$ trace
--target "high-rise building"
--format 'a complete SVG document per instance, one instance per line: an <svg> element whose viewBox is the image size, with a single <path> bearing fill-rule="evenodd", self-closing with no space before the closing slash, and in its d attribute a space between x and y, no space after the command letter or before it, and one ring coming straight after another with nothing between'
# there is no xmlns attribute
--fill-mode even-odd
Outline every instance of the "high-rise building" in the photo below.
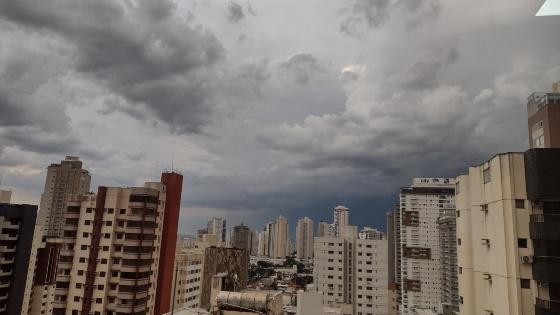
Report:
<svg viewBox="0 0 560 315"><path fill-rule="evenodd" d="M349 210L347 207L343 206L338 206L334 208L334 218L333 222L334 236L337 237L344 237L344 234L346 226L349 225Z"/></svg>
<svg viewBox="0 0 560 315"><path fill-rule="evenodd" d="M455 179L447 178L414 178L411 186L401 188L400 197L400 248L396 249L400 251L400 297L401 314L406 315L422 312L431 312L437 314L441 307L442 286L441 279L441 261L438 224L437 219L446 211L455 209Z"/></svg>
<svg viewBox="0 0 560 315"><path fill-rule="evenodd" d="M558 227L560 212L560 148L552 149L531 149L524 153L510 153L498 154L486 162L469 168L468 174L457 177L457 230L460 314L529 315L560 314L560 233Z"/></svg>
<svg viewBox="0 0 560 315"><path fill-rule="evenodd" d="M394 211L388 212L387 215L387 223L388 261L388 315L395 315L399 314L399 306L400 302L399 298L400 290L400 249L400 224L400 216L399 205L396 205Z"/></svg>
<svg viewBox="0 0 560 315"><path fill-rule="evenodd" d="M441 274L441 283L442 287L441 296L442 308L444 314L453 314L453 312L457 312L459 308L458 289L457 253L456 222L456 211L452 210L447 210L439 217L437 221L439 233L439 238Z"/></svg>
<svg viewBox="0 0 560 315"><path fill-rule="evenodd" d="M41 231L35 230L37 214L37 206L27 205L0 203L0 238L1 242L0 251L0 314L27 314L30 307L32 291L32 286L35 268L36 250L37 239L36 233Z"/></svg>
<svg viewBox="0 0 560 315"><path fill-rule="evenodd" d="M296 228L296 249L297 257L301 259L309 259L313 258L313 230L314 232L313 222L310 218L306 217L302 219L298 220Z"/></svg>
<svg viewBox="0 0 560 315"><path fill-rule="evenodd" d="M77 197L89 192L91 177L88 171L82 168L82 161L77 157L68 156L58 164L51 164L47 169L47 174L43 194L42 193L39 214L39 222L43 227L44 231L43 235L53 237L62 237L64 221L63 214L65 210L66 203L70 200L76 200Z"/></svg>
<svg viewBox="0 0 560 315"><path fill-rule="evenodd" d="M63 241L59 263L55 301L53 314L105 314L109 315L124 314L154 314L162 235L166 201L165 185L160 182L149 182L143 187L120 188L116 187L99 187L97 193L89 193L67 203L66 210L63 214Z"/></svg>
<svg viewBox="0 0 560 315"><path fill-rule="evenodd" d="M290 255L289 240L289 229L288 220L285 216L280 215L277 219L274 225L273 242L273 248L271 257L276 258L283 258Z"/></svg>
<svg viewBox="0 0 560 315"><path fill-rule="evenodd" d="M335 237L315 237L314 242L314 284L318 291L323 291L323 303L330 305L350 306L353 310L352 314L378 314L383 315L388 314L388 303L387 286L388 280L387 249L387 240L357 239L357 228L353 226L346 226L345 238Z"/></svg>
<svg viewBox="0 0 560 315"><path fill-rule="evenodd" d="M252 234L250 228L242 223L241 224L232 228L232 247L234 248L247 250L250 254L252 246Z"/></svg>
<svg viewBox="0 0 560 315"><path fill-rule="evenodd" d="M329 223L322 221L320 223L319 221L317 232L317 237L328 237L333 236L335 235L331 235L331 226Z"/></svg>
<svg viewBox="0 0 560 315"><path fill-rule="evenodd" d="M553 92L537 92L529 96L527 105L530 148L560 148L560 82L553 84Z"/></svg>
<svg viewBox="0 0 560 315"><path fill-rule="evenodd" d="M161 244L159 260L159 268L157 282L157 294L155 298L155 307L154 314L158 315L166 313L170 308L169 302L172 294L173 276L169 271L174 267L178 228L179 215L181 206L181 200L183 176L176 172L164 172L161 176L161 182L164 186L165 195L163 219L163 224L161 227Z"/></svg>
<svg viewBox="0 0 560 315"><path fill-rule="evenodd" d="M186 307L193 308L199 307L200 301L202 279L203 275L204 255L204 251L191 249L184 252L180 252L176 253L175 266L173 273L175 277L175 281L173 283L173 290L174 294L171 298L171 310L175 310Z"/></svg>
<svg viewBox="0 0 560 315"><path fill-rule="evenodd" d="M226 243L226 220L222 218L214 217L208 221L207 228L207 233L211 234L215 234L218 236L218 240L221 242Z"/></svg>

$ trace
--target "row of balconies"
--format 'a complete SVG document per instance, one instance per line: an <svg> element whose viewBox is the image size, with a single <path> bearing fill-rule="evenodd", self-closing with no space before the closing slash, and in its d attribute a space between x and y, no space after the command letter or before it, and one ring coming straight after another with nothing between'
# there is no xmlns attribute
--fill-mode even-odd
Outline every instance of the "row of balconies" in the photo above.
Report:
<svg viewBox="0 0 560 315"><path fill-rule="evenodd" d="M537 298L535 304L535 315L555 315L560 314L560 301L549 300L545 300Z"/></svg>

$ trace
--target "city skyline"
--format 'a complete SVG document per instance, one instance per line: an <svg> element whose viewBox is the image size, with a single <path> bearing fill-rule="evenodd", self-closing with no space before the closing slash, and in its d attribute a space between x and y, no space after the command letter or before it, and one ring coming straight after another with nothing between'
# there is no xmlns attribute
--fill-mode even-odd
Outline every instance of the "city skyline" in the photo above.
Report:
<svg viewBox="0 0 560 315"><path fill-rule="evenodd" d="M60 0L46 8L30 0L0 3L0 77L0 171L5 186L13 187L15 202L38 204L47 165L68 155L79 155L93 176L91 187L139 184L173 165L185 174L180 232L194 231L211 216L237 219L255 228L282 213L294 223L302 212L316 222L329 219L330 208L340 202L353 210L353 220L383 228L385 214L396 200L391 193L416 176L457 176L467 166L483 162L496 152L526 150L527 130L516 127L525 122L525 98L534 91L543 91L560 78L559 43L551 39L560 25L557 17L534 17L544 1L513 2L504 0L474 2L430 0L419 1L417 6L360 0L262 3L255 1L211 2L198 0L187 3L137 1L136 7L107 0L91 6L71 6ZM107 24L99 16L112 17ZM293 22L284 22L288 14Z"/></svg>

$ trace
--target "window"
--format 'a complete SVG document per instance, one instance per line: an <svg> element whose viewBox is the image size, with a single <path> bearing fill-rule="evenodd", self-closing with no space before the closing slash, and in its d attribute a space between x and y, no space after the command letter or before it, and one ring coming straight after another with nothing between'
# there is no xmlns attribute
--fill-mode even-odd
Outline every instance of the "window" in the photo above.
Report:
<svg viewBox="0 0 560 315"><path fill-rule="evenodd" d="M87 245L81 245L81 250L87 250Z"/></svg>
<svg viewBox="0 0 560 315"><path fill-rule="evenodd" d="M484 169L483 172L483 179L485 184L490 182L491 180L491 171L489 166L488 168Z"/></svg>
<svg viewBox="0 0 560 315"><path fill-rule="evenodd" d="M457 241L457 243L460 247L461 243L461 238L458 238Z"/></svg>
<svg viewBox="0 0 560 315"><path fill-rule="evenodd" d="M120 214L126 214L126 209L120 209Z"/></svg>
<svg viewBox="0 0 560 315"><path fill-rule="evenodd" d="M524 209L525 207L525 200L521 199L516 199L515 202L515 207L519 209Z"/></svg>
<svg viewBox="0 0 560 315"><path fill-rule="evenodd" d="M460 217L460 210L457 210L456 212L456 216L457 218Z"/></svg>
<svg viewBox="0 0 560 315"><path fill-rule="evenodd" d="M80 301L80 297L78 296L74 296L74 300L75 302L79 302Z"/></svg>
<svg viewBox="0 0 560 315"><path fill-rule="evenodd" d="M518 247L521 248L527 248L527 239L523 238L518 238Z"/></svg>
<svg viewBox="0 0 560 315"><path fill-rule="evenodd" d="M526 289L530 289L531 287L531 283L530 279L520 279L521 284L521 288Z"/></svg>

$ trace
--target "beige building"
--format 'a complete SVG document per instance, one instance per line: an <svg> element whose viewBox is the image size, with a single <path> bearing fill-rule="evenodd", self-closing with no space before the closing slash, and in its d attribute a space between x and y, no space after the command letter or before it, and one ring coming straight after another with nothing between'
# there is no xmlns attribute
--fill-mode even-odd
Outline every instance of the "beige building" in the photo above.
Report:
<svg viewBox="0 0 560 315"><path fill-rule="evenodd" d="M327 237L334 236L331 232L332 228L331 224L327 223L328 222L321 221L320 223L319 221L317 232L317 237Z"/></svg>
<svg viewBox="0 0 560 315"><path fill-rule="evenodd" d="M154 309L162 227L166 197L164 184L157 182L151 182L142 187L121 188L113 187L99 187L97 194L89 193L69 202L63 215L63 243L59 263L55 301L53 314L59 315L88 314L98 315L135 314L152 314Z"/></svg>
<svg viewBox="0 0 560 315"><path fill-rule="evenodd" d="M204 253L205 252L191 249L176 253L175 264L175 279L173 287L174 294L171 298L176 300L171 302L171 309L190 308L198 308L200 303L200 298L204 261Z"/></svg>
<svg viewBox="0 0 560 315"><path fill-rule="evenodd" d="M12 192L9 190L4 189L0 189L0 203L10 203L11 201L11 196Z"/></svg>
<svg viewBox="0 0 560 315"><path fill-rule="evenodd" d="M296 249L297 257L301 259L313 259L313 242L314 232L313 222L310 218L306 217L298 220L296 228Z"/></svg>
<svg viewBox="0 0 560 315"><path fill-rule="evenodd" d="M88 171L82 168L82 161L77 157L68 156L58 164L51 164L47 169L47 174L43 193L41 199L38 222L43 226L44 230L43 234L52 237L62 237L63 231L64 219L63 214L65 210L66 203L70 200L76 200L77 197L89 192L91 177Z"/></svg>
<svg viewBox="0 0 560 315"><path fill-rule="evenodd" d="M226 220L222 218L214 217L208 221L207 226L207 233L210 234L216 234L218 238L219 241L225 244L226 242Z"/></svg>
<svg viewBox="0 0 560 315"><path fill-rule="evenodd" d="M460 314L528 315L535 314L560 314L560 265L560 236L558 232L560 193L558 189L560 181L560 149L533 149L523 153L509 153L499 154L483 164L469 168L469 174L457 177L457 222Z"/></svg>
<svg viewBox="0 0 560 315"><path fill-rule="evenodd" d="M289 236L289 230L288 219L280 214L275 223L274 226L272 253L271 257L278 258L283 258L290 255Z"/></svg>
<svg viewBox="0 0 560 315"><path fill-rule="evenodd" d="M345 238L329 237L315 237L314 242L314 285L318 291L323 292L323 304L331 306L341 306L348 305L344 309L349 306L352 310L351 314L361 315L374 314L384 315L388 313L388 293L387 286L388 280L387 239L378 240L358 239L356 226L346 226Z"/></svg>

